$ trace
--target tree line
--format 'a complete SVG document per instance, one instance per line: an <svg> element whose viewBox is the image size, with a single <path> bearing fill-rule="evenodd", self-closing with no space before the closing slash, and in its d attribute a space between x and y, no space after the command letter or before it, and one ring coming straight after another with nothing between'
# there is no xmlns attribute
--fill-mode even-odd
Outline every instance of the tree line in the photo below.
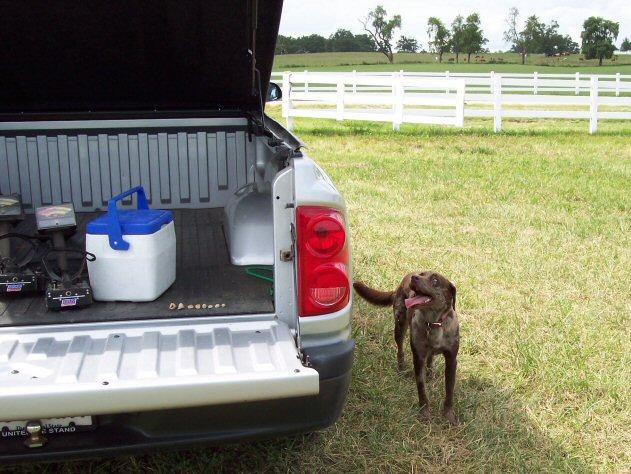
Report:
<svg viewBox="0 0 631 474"><path fill-rule="evenodd" d="M514 7L509 10L503 39L510 44L510 51L520 53L523 65L528 54L544 54L548 56L583 53L587 59L599 59L600 66L604 58L611 58L616 48L614 44L619 32L619 24L600 17L591 17L584 21L581 37L581 47L568 35L559 33L559 23L554 19L547 25L535 15L529 16L521 26L519 16L519 10ZM365 33L355 34L345 29L340 29L327 38L316 34L294 38L280 35L277 39L276 54L331 52L382 52L391 64L394 60L394 52L413 52L425 51L420 42L414 37L400 36L395 45L393 42L396 32L402 25L401 14L389 17L383 6L379 5L360 21ZM478 13L473 12L465 17L458 15L448 27L439 17L429 17L427 24L428 47L429 51L436 54L440 63L445 53L453 53L458 63L461 54L466 55L469 63L472 54L489 52L485 45L489 43L481 27L481 20ZM625 38L621 45L621 51L631 51L631 42Z"/></svg>
<svg viewBox="0 0 631 474"><path fill-rule="evenodd" d="M279 35L277 39L276 48L276 54L291 54L310 53L333 52L373 52L377 51L376 47L372 39L366 34L354 34L350 31L345 29L339 29L327 38L317 34L295 37Z"/></svg>

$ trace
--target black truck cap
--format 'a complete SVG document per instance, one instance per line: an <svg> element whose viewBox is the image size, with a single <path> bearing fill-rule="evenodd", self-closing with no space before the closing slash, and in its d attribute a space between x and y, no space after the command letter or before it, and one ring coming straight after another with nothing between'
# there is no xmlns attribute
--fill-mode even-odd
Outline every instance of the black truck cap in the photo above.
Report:
<svg viewBox="0 0 631 474"><path fill-rule="evenodd" d="M0 121L24 119L34 115L77 114L142 115L187 113L198 116L212 115L226 111L252 111L260 108L254 67L260 71L263 92L267 90L282 7L282 0L167 0L154 2L133 0L116 1L108 0L45 1L0 0Z"/></svg>

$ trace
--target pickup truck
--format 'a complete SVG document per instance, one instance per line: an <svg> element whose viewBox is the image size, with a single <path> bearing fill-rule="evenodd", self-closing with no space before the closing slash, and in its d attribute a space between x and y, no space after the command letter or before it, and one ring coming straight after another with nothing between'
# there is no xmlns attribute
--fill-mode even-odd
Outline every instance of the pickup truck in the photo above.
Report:
<svg viewBox="0 0 631 474"><path fill-rule="evenodd" d="M72 202L76 215L76 230L68 245L84 249L86 222L106 211L109 199L135 186L143 186L151 208L173 211L177 244L176 281L153 302L94 302L84 308L48 311L42 292L0 296L0 463L105 456L156 449L185 447L306 432L329 426L340 416L349 386L354 347L350 331L352 297L349 231L344 200L326 173L305 154L303 143L264 113L283 0L183 0L154 3L105 1L32 3L15 0L0 4L0 195L19 195L25 215L12 231L35 234L35 208ZM264 280L251 268L268 269ZM122 208L132 208L135 199L127 197Z"/></svg>

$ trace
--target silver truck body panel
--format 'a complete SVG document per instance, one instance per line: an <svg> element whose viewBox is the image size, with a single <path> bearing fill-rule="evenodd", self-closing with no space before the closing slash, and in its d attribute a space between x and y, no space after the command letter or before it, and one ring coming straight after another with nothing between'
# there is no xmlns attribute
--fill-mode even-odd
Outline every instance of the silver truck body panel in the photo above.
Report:
<svg viewBox="0 0 631 474"><path fill-rule="evenodd" d="M304 152L302 157L292 160L292 167L294 178L294 207L305 205L330 207L338 209L343 215L347 225L348 238L350 242L350 231L345 201L340 193L326 173L311 159ZM336 312L319 316L304 317L300 319L300 334L303 347L308 347L323 344L333 343L350 338L350 326L353 294L351 289L349 304L344 308ZM352 268L348 268L349 275L352 275ZM349 261L349 267L352 261L352 257Z"/></svg>

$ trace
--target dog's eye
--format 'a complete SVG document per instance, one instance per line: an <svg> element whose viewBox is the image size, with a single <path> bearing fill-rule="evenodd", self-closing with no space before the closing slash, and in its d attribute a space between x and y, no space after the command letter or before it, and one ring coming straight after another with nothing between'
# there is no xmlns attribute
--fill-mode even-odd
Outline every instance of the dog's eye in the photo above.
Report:
<svg viewBox="0 0 631 474"><path fill-rule="evenodd" d="M439 283L437 278L436 277L432 277L431 282L434 287L437 287Z"/></svg>

